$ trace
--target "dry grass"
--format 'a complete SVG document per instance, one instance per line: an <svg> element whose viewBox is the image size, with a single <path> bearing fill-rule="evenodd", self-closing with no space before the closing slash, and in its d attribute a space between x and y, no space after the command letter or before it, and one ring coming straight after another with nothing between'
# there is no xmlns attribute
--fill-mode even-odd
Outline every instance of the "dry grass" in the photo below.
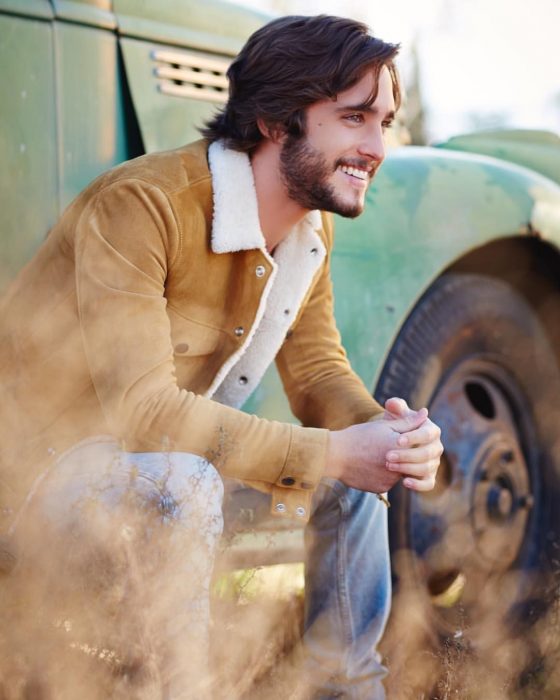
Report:
<svg viewBox="0 0 560 700"><path fill-rule="evenodd" d="M119 579L113 568L138 561L125 546L120 560L90 559L89 590L80 592L71 578L58 584L58 596L51 597L52 587L34 571L21 571L0 581L3 604L0 634L0 700L74 700L79 696L83 700L159 700L157 621L164 611L153 607L154 592L142 577L150 573L145 567L126 588L106 582ZM515 625L507 623L507 602L517 583L513 575L485 594L481 589L477 602L480 618L472 622L459 603L452 609L453 627L443 636L434 633L432 604L418 589L399 591L382 649L390 672L386 683L389 700L556 700L560 697L559 588L554 576L545 595L527 608L525 617ZM304 700L299 673L303 611L302 566L239 572L220 580L213 597L211 700ZM171 598L177 593L172 580L166 594ZM46 684L56 688L55 695L41 691ZM202 690L189 697L203 698ZM97 604L104 609L103 618L98 612ZM143 616L133 614L138 611L151 613Z"/></svg>
<svg viewBox="0 0 560 700"><path fill-rule="evenodd" d="M553 584L545 597L537 601L515 625L509 621L501 601L507 601L508 582L503 581L500 599L485 600L481 592L479 604L485 619L479 624L470 623L459 602L454 610L455 631L445 635L434 633L433 614L429 601L417 590L403 591L396 597L390 624L382 646L389 673L386 683L388 699L397 700L558 700L560 693L560 642L558 638L560 607L558 592ZM301 699L296 687L303 612L303 596L298 592L281 600L264 596L260 595L222 598L216 609L218 650L213 665L225 694L214 697L244 700Z"/></svg>

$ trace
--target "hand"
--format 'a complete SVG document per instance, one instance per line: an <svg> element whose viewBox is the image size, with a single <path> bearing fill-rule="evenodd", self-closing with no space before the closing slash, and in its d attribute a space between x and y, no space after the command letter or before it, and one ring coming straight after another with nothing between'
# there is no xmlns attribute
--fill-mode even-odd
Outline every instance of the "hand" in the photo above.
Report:
<svg viewBox="0 0 560 700"><path fill-rule="evenodd" d="M427 409L420 409L425 412L426 419L420 426L400 435L397 439L397 449L390 450L387 454L386 468L390 471L404 476L403 485L411 490L426 491L433 489L443 447L440 440L441 431L432 421L427 418ZM419 412L412 411L403 399L392 398L385 403L385 410L384 419L390 421L398 421Z"/></svg>
<svg viewBox="0 0 560 700"><path fill-rule="evenodd" d="M332 431L330 435L330 444L325 475L339 479L348 486L362 490L380 493L388 490L402 478L402 473L398 470L388 469L387 453L400 453L398 441L402 434L412 434L422 443L422 434L418 437L416 433L427 420L427 410L414 411L408 408L405 401L391 399L387 402L385 414L380 418L371 422L352 426L339 431Z"/></svg>

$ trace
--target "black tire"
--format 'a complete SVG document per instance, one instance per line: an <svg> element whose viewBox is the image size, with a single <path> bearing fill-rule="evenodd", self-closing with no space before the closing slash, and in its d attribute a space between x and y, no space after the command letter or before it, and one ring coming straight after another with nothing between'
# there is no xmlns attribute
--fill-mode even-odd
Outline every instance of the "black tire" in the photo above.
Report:
<svg viewBox="0 0 560 700"><path fill-rule="evenodd" d="M431 419L441 427L445 452L434 491L426 494L413 493L399 485L391 492L390 533L396 593L393 620L397 627L416 617L409 608L413 599L425 639L453 640L481 657L495 642L518 637L521 625L526 643L522 665L527 666L529 657L542 656L542 622L550 617L558 582L558 531L560 455L559 424L560 375L556 352L539 315L515 289L502 280L481 275L452 273L442 276L419 301L399 334L384 366L375 396L381 402L392 396L404 397L413 407L429 406ZM531 639L530 629L538 629L537 641ZM395 636L402 641L402 628Z"/></svg>

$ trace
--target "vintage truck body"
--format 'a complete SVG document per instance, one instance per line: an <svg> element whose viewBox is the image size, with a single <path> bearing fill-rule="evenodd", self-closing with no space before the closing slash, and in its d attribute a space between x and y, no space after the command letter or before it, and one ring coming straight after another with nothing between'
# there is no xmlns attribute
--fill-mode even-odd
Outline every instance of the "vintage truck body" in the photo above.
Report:
<svg viewBox="0 0 560 700"><path fill-rule="evenodd" d="M459 137L437 147L403 147L392 150L368 194L366 210L356 221L337 219L333 271L337 321L353 367L380 400L398 394L415 404L429 404L434 419L442 425L446 452L437 489L430 496L411 495L398 488L392 493L391 525L396 581L408 580L423 590L441 625L457 626L458 608L477 610L478 591L491 580L515 571L521 581L512 596L512 607L528 597L537 571L541 582L551 570L558 529L556 501L559 486L560 446L557 436L560 332L560 138L550 133L509 131ZM57 0L0 0L0 190L1 280L4 285L33 252L69 201L100 172L145 152L173 148L198 137L197 126L227 95L226 67L248 35L266 20L266 16L217 0ZM267 417L293 421L275 371L271 369L245 409ZM294 559L301 555L297 534L279 533L277 547L263 547L257 535L240 546L244 563ZM235 529L250 528L266 508L258 494L240 490L228 506ZM263 527L274 530L281 526L268 521Z"/></svg>

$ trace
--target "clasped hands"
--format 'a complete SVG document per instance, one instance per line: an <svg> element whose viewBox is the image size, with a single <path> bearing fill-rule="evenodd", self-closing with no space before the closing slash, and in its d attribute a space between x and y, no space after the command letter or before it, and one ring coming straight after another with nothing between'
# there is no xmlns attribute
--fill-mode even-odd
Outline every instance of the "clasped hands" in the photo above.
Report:
<svg viewBox="0 0 560 700"><path fill-rule="evenodd" d="M399 481L407 488L417 491L427 491L433 489L443 448L440 438L440 429L429 419L427 409L423 408L417 411L410 409L404 399L393 398L386 400L384 414L371 422L355 425L330 433L330 444L325 475L338 479L348 486L362 490L380 493L387 491Z"/></svg>

